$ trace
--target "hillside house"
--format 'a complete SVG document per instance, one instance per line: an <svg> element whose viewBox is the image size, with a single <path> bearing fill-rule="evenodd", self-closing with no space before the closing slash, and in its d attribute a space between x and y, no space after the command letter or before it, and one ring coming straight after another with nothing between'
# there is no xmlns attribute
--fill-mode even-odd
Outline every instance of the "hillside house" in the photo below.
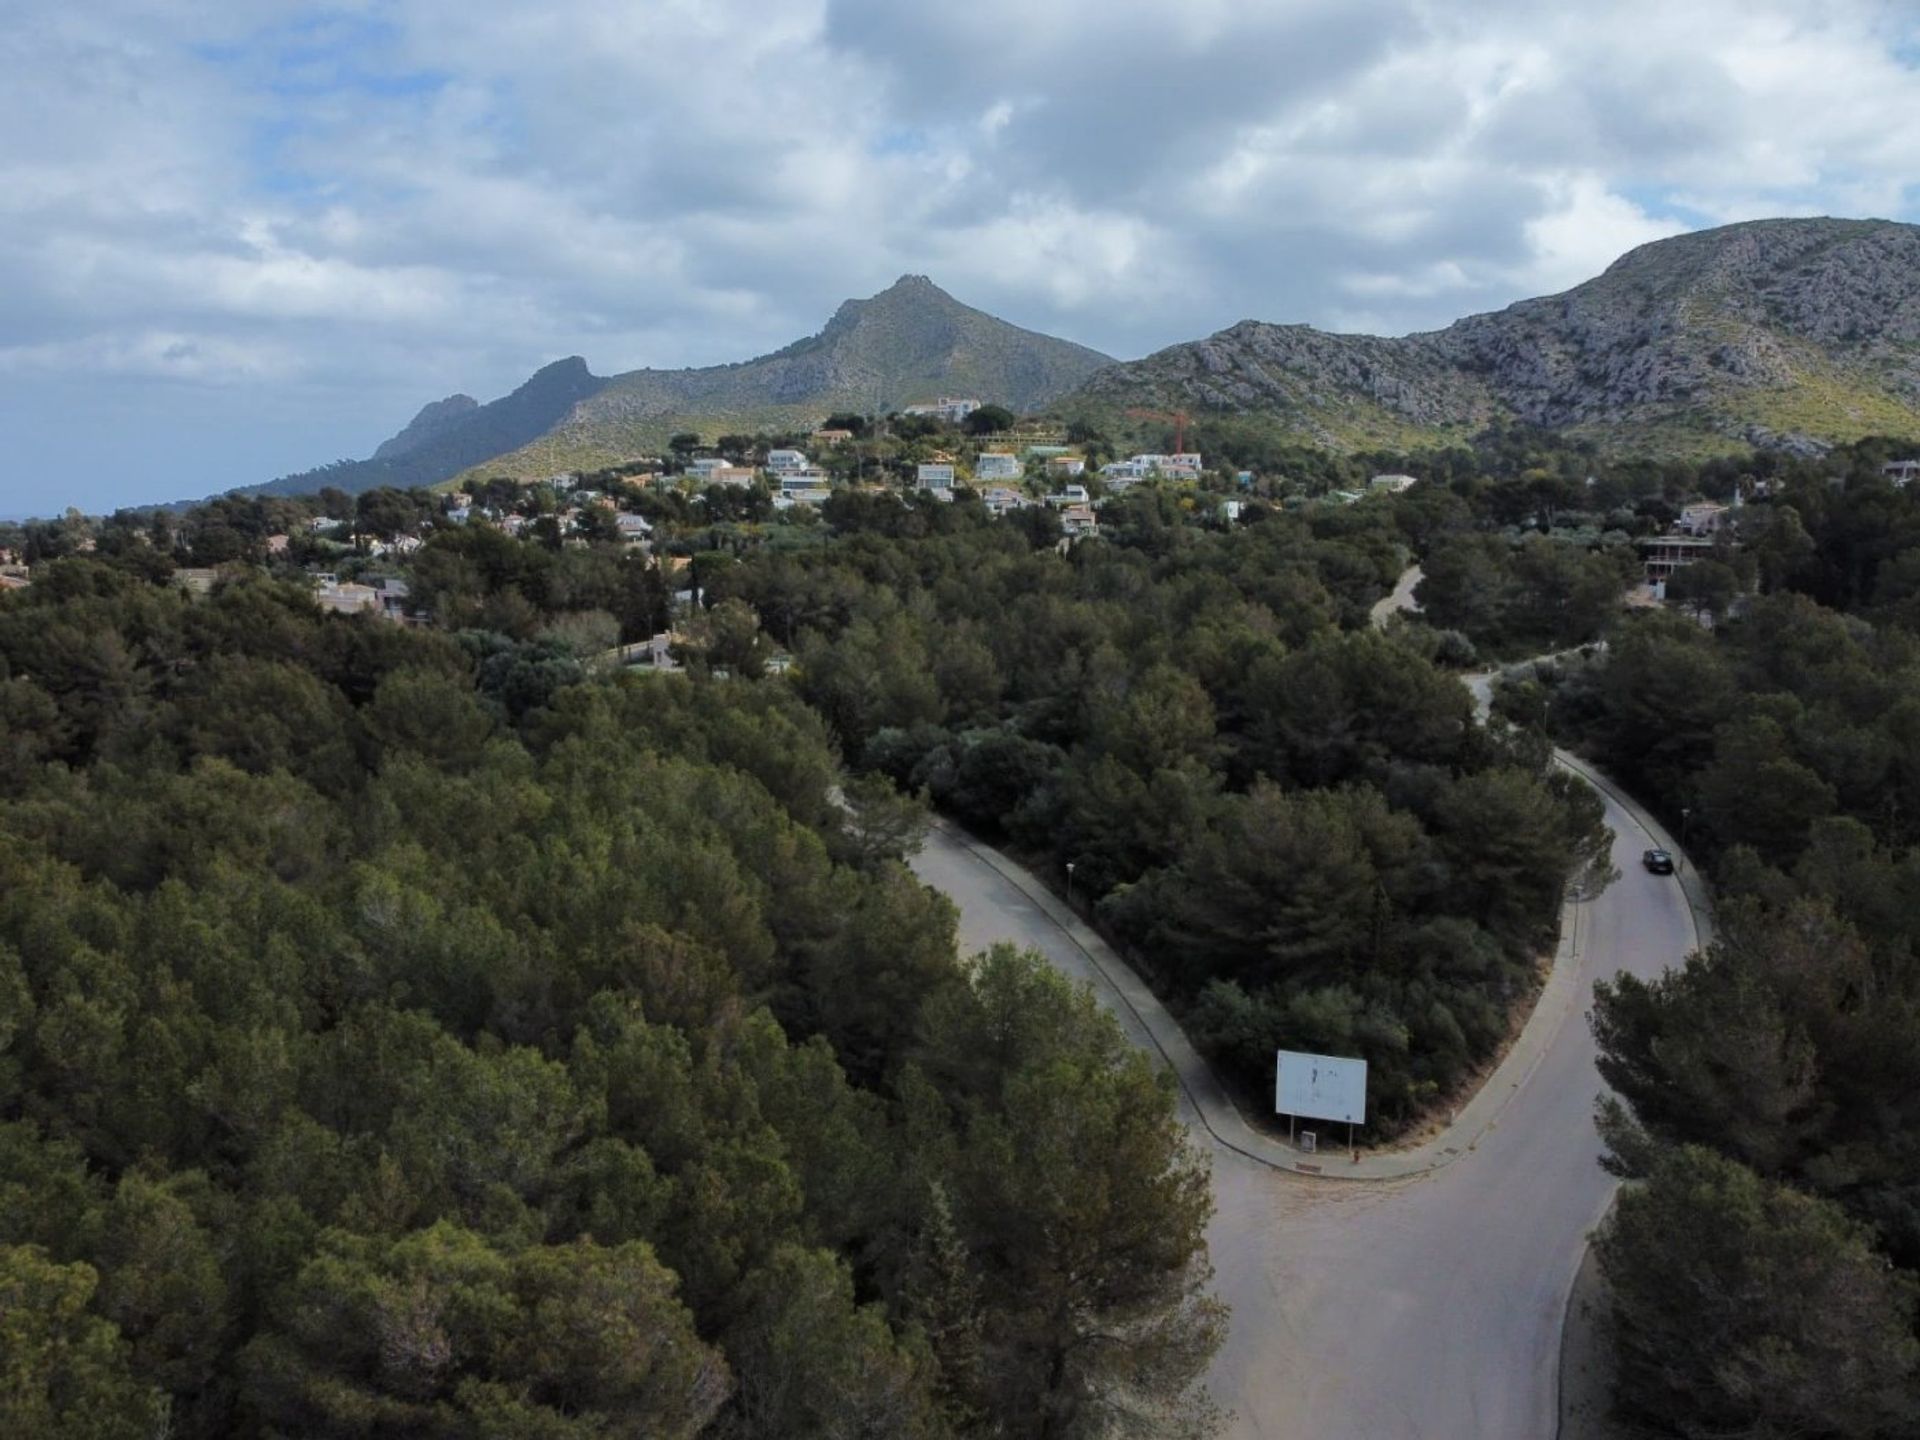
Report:
<svg viewBox="0 0 1920 1440"><path fill-rule="evenodd" d="M1896 488L1903 489L1920 476L1920 459L1906 459L1888 463L1882 467L1882 474L1886 476Z"/></svg>
<svg viewBox="0 0 1920 1440"><path fill-rule="evenodd" d="M985 508L993 516L1001 516L1026 507L1031 503L1025 494L1013 488L1004 486L994 486L985 490L982 497Z"/></svg>
<svg viewBox="0 0 1920 1440"><path fill-rule="evenodd" d="M1674 526L1676 533L1694 537L1711 536L1718 533L1729 523L1730 507L1719 502L1701 501L1684 505Z"/></svg>
<svg viewBox="0 0 1920 1440"><path fill-rule="evenodd" d="M757 477L757 470L753 467L745 466L723 465L706 474L706 484L743 488L751 486Z"/></svg>
<svg viewBox="0 0 1920 1440"><path fill-rule="evenodd" d="M322 585L315 593L315 600L324 609L334 613L349 614L386 614L381 592L370 586L353 582L337 583Z"/></svg>
<svg viewBox="0 0 1920 1440"><path fill-rule="evenodd" d="M781 476L806 472L809 468L809 458L801 451L794 449L776 449L768 452L767 467L772 474Z"/></svg>
<svg viewBox="0 0 1920 1440"><path fill-rule="evenodd" d="M1090 495L1086 486L1078 484L1069 484L1057 493L1046 495L1045 500L1048 505L1056 508L1087 505L1090 501Z"/></svg>
<svg viewBox="0 0 1920 1440"><path fill-rule="evenodd" d="M977 455L974 467L974 477L983 480L1006 480L1019 478L1023 473L1022 463L1016 455L1007 452L987 451Z"/></svg>
<svg viewBox="0 0 1920 1440"><path fill-rule="evenodd" d="M1369 482L1369 488L1372 493L1398 494L1404 492L1419 483L1417 477L1402 473L1388 473L1372 476Z"/></svg>
<svg viewBox="0 0 1920 1440"><path fill-rule="evenodd" d="M955 466L950 463L922 463L917 467L916 486L919 490L951 492L955 481Z"/></svg>
<svg viewBox="0 0 1920 1440"><path fill-rule="evenodd" d="M1664 584L1678 568L1712 556L1716 541L1712 537L1669 534L1639 541L1647 580L1657 595L1664 596Z"/></svg>
<svg viewBox="0 0 1920 1440"><path fill-rule="evenodd" d="M1088 505L1074 505L1063 510L1060 518L1063 532L1069 539L1092 538L1098 536L1098 523L1094 510Z"/></svg>
<svg viewBox="0 0 1920 1440"><path fill-rule="evenodd" d="M1053 455L1046 460L1046 469L1048 477L1055 479L1077 477L1085 474L1086 460L1078 455Z"/></svg>
<svg viewBox="0 0 1920 1440"><path fill-rule="evenodd" d="M906 406L901 413L906 415L938 418L952 424L960 424L970 415L981 407L981 402L975 399L943 397L935 402Z"/></svg>
<svg viewBox="0 0 1920 1440"><path fill-rule="evenodd" d="M776 508L785 509L797 504L819 505L825 502L831 495L830 481L824 472L810 468L781 474L779 478L779 490L774 500Z"/></svg>
<svg viewBox="0 0 1920 1440"><path fill-rule="evenodd" d="M615 516L615 524L621 539L628 545L639 545L647 541L653 530L651 523L642 515L622 513Z"/></svg>
<svg viewBox="0 0 1920 1440"><path fill-rule="evenodd" d="M822 429L812 432L810 438L816 445L829 447L853 441L854 436L851 430L835 428L837 429Z"/></svg>
<svg viewBox="0 0 1920 1440"><path fill-rule="evenodd" d="M1202 455L1192 452L1170 454L1143 453L1102 466L1100 473L1110 486L1120 488L1152 478L1197 479L1203 469Z"/></svg>

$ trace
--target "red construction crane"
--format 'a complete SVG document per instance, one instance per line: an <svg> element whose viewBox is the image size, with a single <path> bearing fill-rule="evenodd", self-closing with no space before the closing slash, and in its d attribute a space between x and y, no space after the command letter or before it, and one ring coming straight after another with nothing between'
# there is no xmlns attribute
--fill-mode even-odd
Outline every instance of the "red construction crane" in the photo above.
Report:
<svg viewBox="0 0 1920 1440"><path fill-rule="evenodd" d="M1160 412L1137 408L1129 408L1125 413L1132 418L1157 420L1173 424L1175 428L1174 454L1186 454L1186 431L1191 417L1185 410L1170 412Z"/></svg>

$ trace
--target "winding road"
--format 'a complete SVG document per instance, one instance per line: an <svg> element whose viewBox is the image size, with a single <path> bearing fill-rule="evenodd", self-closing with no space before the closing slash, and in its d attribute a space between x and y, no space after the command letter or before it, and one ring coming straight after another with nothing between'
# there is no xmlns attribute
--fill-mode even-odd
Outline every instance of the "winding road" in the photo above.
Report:
<svg viewBox="0 0 1920 1440"><path fill-rule="evenodd" d="M1644 872L1639 853L1653 844L1678 849L1651 818L1568 756L1559 758L1600 783L1621 877L1591 901L1569 906L1553 977L1515 1047L1449 1131L1410 1157L1370 1159L1360 1172L1331 1156L1321 1177L1297 1173L1288 1147L1253 1135L1165 1013L1117 958L1028 873L949 827L936 826L913 865L918 875L955 900L966 954L1002 940L1039 950L1064 972L1091 983L1137 1043L1157 1051L1181 1078L1183 1118L1211 1155L1216 1212L1208 1236L1218 1295L1233 1308L1231 1329L1209 1376L1215 1399L1235 1414L1228 1435L1276 1440L1549 1440L1557 1430L1561 1334L1569 1291L1590 1230L1607 1209L1616 1182L1600 1170L1591 1107L1601 1088L1585 1013L1593 981L1623 970L1650 977L1683 958L1702 932L1680 882Z"/></svg>

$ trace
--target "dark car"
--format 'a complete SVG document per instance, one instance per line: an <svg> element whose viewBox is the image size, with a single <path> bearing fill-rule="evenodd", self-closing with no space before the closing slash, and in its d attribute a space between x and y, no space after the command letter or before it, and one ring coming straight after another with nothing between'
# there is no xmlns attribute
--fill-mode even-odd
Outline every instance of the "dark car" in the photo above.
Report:
<svg viewBox="0 0 1920 1440"><path fill-rule="evenodd" d="M1643 855L1643 865L1649 873L1661 875L1669 875L1674 873L1675 863L1671 853L1658 848L1645 851Z"/></svg>

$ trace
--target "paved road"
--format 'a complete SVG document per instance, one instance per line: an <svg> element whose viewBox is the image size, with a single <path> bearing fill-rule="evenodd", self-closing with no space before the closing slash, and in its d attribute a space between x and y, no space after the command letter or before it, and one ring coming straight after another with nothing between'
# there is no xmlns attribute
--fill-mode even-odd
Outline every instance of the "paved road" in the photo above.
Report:
<svg viewBox="0 0 1920 1440"><path fill-rule="evenodd" d="M1443 1169L1411 1179L1364 1184L1291 1175L1216 1143L1186 1097L1182 1115L1212 1154L1217 1213L1208 1235L1219 1295L1233 1307L1233 1324L1209 1380L1218 1400L1237 1414L1230 1435L1297 1440L1548 1440L1555 1430L1559 1342L1566 1297L1589 1231L1607 1206L1614 1183L1599 1168L1590 1108L1600 1085L1583 1008L1593 980L1623 969L1651 977L1695 944L1694 920L1680 884L1642 871L1640 850L1672 840L1616 798L1607 798L1620 880L1581 909L1569 1003L1545 1007L1529 1027L1526 1077L1470 1152ZM977 847L937 829L914 864L921 878L952 896L961 910L961 944L970 951L1002 939L1041 950L1064 971L1095 985L1140 1044L1153 1044L1147 1028L1043 902L1020 888Z"/></svg>
<svg viewBox="0 0 1920 1440"><path fill-rule="evenodd" d="M1420 608L1415 601L1413 592L1424 577L1420 566L1412 565L1403 571L1391 592L1372 607L1370 617L1374 626L1382 626L1395 611L1415 611Z"/></svg>

